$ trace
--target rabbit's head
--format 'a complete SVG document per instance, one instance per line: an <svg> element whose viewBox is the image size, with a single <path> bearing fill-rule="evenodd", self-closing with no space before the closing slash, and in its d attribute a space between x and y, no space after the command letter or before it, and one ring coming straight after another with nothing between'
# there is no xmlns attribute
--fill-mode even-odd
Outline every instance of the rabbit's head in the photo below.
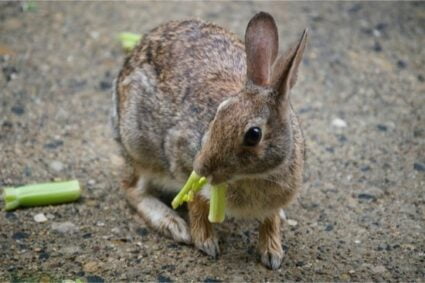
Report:
<svg viewBox="0 0 425 283"><path fill-rule="evenodd" d="M260 12L251 19L247 27L245 38L245 44L247 63L247 76L245 88L236 95L222 102L217 109L215 116L203 138L201 150L195 158L194 169L197 173L208 178L212 184L216 184L242 178L253 177L269 172L289 159L293 145L291 113L289 98L289 93L296 81L297 71L306 45L307 31L303 33L300 40L296 46L278 58L278 32L274 19L268 13Z"/></svg>

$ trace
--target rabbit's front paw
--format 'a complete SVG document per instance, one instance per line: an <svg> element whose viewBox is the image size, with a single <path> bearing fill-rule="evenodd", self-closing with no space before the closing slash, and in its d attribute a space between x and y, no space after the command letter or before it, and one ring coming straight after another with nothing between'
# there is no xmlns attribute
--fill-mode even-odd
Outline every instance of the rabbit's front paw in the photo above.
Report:
<svg viewBox="0 0 425 283"><path fill-rule="evenodd" d="M283 258L283 254L284 254L282 250L266 250L262 252L261 253L261 261L264 266L270 269L275 270L279 268L282 262Z"/></svg>
<svg viewBox="0 0 425 283"><path fill-rule="evenodd" d="M194 243L197 248L213 258L217 258L220 252L218 241L218 239L214 236L213 236L203 240L194 240Z"/></svg>
<svg viewBox="0 0 425 283"><path fill-rule="evenodd" d="M186 222L181 218L177 216L173 215L169 215L165 221L164 221L162 229L163 229L165 234L167 234L177 242L188 244L192 243L191 242L191 239L190 230Z"/></svg>

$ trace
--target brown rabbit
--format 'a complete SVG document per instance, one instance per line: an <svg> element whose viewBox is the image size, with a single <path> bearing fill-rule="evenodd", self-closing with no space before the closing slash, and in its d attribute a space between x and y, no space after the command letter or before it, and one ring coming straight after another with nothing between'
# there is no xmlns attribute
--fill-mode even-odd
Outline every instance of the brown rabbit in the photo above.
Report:
<svg viewBox="0 0 425 283"><path fill-rule="evenodd" d="M270 14L260 12L251 19L246 30L245 45L235 35L216 25L195 20L170 22L158 27L147 34L126 60L116 82L114 97L113 122L115 136L132 171L132 176L124 178L123 184L130 203L153 228L181 242L188 243L193 242L197 248L214 257L219 253L218 241L208 217L210 187L206 186L189 205L190 229L184 220L168 206L157 198L157 191L166 190L177 193L193 170L208 179L211 184L228 183L226 214L231 216L256 219L260 221L259 248L262 264L275 270L280 266L283 256L280 233L280 211L290 201L301 186L304 160L304 139L296 117L291 106L289 92L295 83L298 69L306 43L307 35L305 30L297 46L278 58L278 31L274 20Z"/></svg>

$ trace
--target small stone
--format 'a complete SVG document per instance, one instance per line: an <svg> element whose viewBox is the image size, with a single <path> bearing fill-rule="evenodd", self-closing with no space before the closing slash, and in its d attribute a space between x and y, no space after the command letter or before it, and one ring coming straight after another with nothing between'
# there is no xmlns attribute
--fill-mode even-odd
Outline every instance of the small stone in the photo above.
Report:
<svg viewBox="0 0 425 283"><path fill-rule="evenodd" d="M77 246L69 246L62 248L59 252L64 255L68 256L72 256L77 254L81 252L81 248Z"/></svg>
<svg viewBox="0 0 425 283"><path fill-rule="evenodd" d="M334 120L333 118L331 125L332 123L332 126L339 128L343 128L347 127L347 125L346 121L343 121L345 120L339 118L335 118Z"/></svg>
<svg viewBox="0 0 425 283"><path fill-rule="evenodd" d="M48 213L46 215L47 219L51 219L50 220L55 218L56 217L52 214Z"/></svg>
<svg viewBox="0 0 425 283"><path fill-rule="evenodd" d="M34 217L35 222L39 223L44 222L46 222L48 220L46 216L45 217L44 213L38 213L40 214L36 214Z"/></svg>
<svg viewBox="0 0 425 283"><path fill-rule="evenodd" d="M8 82L16 78L18 73L17 69L15 67L11 66L7 66L2 69L2 70L6 80Z"/></svg>
<svg viewBox="0 0 425 283"><path fill-rule="evenodd" d="M50 168L55 171L58 172L63 170L64 166L62 162L58 161L52 161L50 164Z"/></svg>
<svg viewBox="0 0 425 283"><path fill-rule="evenodd" d="M139 235L143 237L144 236L148 235L149 233L148 229L147 229L143 227L140 227L136 229L136 231Z"/></svg>
<svg viewBox="0 0 425 283"><path fill-rule="evenodd" d="M217 283L222 282L221 280L209 277L206 277L203 282L206 283Z"/></svg>
<svg viewBox="0 0 425 283"><path fill-rule="evenodd" d="M425 164L419 162L415 162L413 168L414 166L414 170L421 172L425 171Z"/></svg>
<svg viewBox="0 0 425 283"><path fill-rule="evenodd" d="M387 126L380 124L378 124L377 127L378 130L384 132L386 132L388 128Z"/></svg>
<svg viewBox="0 0 425 283"><path fill-rule="evenodd" d="M51 149L55 149L63 145L65 143L61 140L54 140L44 145L44 148Z"/></svg>
<svg viewBox="0 0 425 283"><path fill-rule="evenodd" d="M360 3L356 3L354 4L347 10L351 13L355 13L361 10L362 9L362 5Z"/></svg>
<svg viewBox="0 0 425 283"><path fill-rule="evenodd" d="M16 240L20 240L25 239L29 237L29 234L28 234L24 232L15 232L12 237L12 239Z"/></svg>
<svg viewBox="0 0 425 283"><path fill-rule="evenodd" d="M97 271L99 269L100 265L98 262L94 261L90 261L85 264L84 263L83 270L88 273L93 273Z"/></svg>
<svg viewBox="0 0 425 283"><path fill-rule="evenodd" d="M373 47L373 50L376 52L381 52L383 49L381 45L378 41L376 41Z"/></svg>
<svg viewBox="0 0 425 283"><path fill-rule="evenodd" d="M103 283L104 281L104 279L102 277L95 275L91 276L87 276L86 278L88 283Z"/></svg>
<svg viewBox="0 0 425 283"><path fill-rule="evenodd" d="M92 236L92 234L90 233L85 233L82 237L85 239L93 237Z"/></svg>
<svg viewBox="0 0 425 283"><path fill-rule="evenodd" d="M359 240L355 240L354 243L359 244L362 242Z"/></svg>
<svg viewBox="0 0 425 283"><path fill-rule="evenodd" d="M121 233L121 229L119 227L115 227L111 229L111 232L115 234L120 234Z"/></svg>
<svg viewBox="0 0 425 283"><path fill-rule="evenodd" d="M112 86L112 83L108 81L101 81L99 85L100 89L104 91L105 91L109 90Z"/></svg>
<svg viewBox="0 0 425 283"><path fill-rule="evenodd" d="M355 270L351 269L350 271L349 269L349 274L354 274L355 272Z"/></svg>
<svg viewBox="0 0 425 283"><path fill-rule="evenodd" d="M76 225L71 222L66 222L60 223L54 222L56 223L52 223L52 230L61 234L70 234L75 233L79 231L79 229Z"/></svg>
<svg viewBox="0 0 425 283"><path fill-rule="evenodd" d="M370 170L371 169L369 165L365 165L367 166L363 166L359 169L363 172L366 172Z"/></svg>
<svg viewBox="0 0 425 283"><path fill-rule="evenodd" d="M398 60L397 63L397 67L400 69L405 69L407 67L407 63L406 62L402 60Z"/></svg>
<svg viewBox="0 0 425 283"><path fill-rule="evenodd" d="M158 282L161 283L167 283L174 282L168 277L163 275L159 275L157 278Z"/></svg>
<svg viewBox="0 0 425 283"><path fill-rule="evenodd" d="M362 200L363 201L368 201L366 202L375 201L376 199L376 197L370 194L366 193L361 193L358 195L358 199Z"/></svg>
<svg viewBox="0 0 425 283"><path fill-rule="evenodd" d="M24 110L23 106L19 105L16 105L12 107L11 110L13 113L19 116L23 115L25 112L25 108Z"/></svg>
<svg viewBox="0 0 425 283"><path fill-rule="evenodd" d="M346 143L348 140L346 136L344 135L337 135L337 137L338 141L342 143Z"/></svg>
<svg viewBox="0 0 425 283"><path fill-rule="evenodd" d="M292 219L288 219L287 221L288 225L293 226L295 226L299 223L297 221Z"/></svg>
<svg viewBox="0 0 425 283"><path fill-rule="evenodd" d="M334 226L331 224L327 224L325 228L325 232L326 230L328 232L333 230Z"/></svg>
<svg viewBox="0 0 425 283"><path fill-rule="evenodd" d="M88 185L92 186L96 184L96 181L92 179L91 178L88 182Z"/></svg>
<svg viewBox="0 0 425 283"><path fill-rule="evenodd" d="M43 251L42 250L39 254L39 260L44 261L46 261L50 256L47 252Z"/></svg>
<svg viewBox="0 0 425 283"><path fill-rule="evenodd" d="M388 270L384 267L386 266L380 265L376 266L375 265L372 269L372 272L375 273L383 273L387 271Z"/></svg>
<svg viewBox="0 0 425 283"><path fill-rule="evenodd" d="M100 227L106 226L105 225L105 223L100 221L99 221L95 224Z"/></svg>

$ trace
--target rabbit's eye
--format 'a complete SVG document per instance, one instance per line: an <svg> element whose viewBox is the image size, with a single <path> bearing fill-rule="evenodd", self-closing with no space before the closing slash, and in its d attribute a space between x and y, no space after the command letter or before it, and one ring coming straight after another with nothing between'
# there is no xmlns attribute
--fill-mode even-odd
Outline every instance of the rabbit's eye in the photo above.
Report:
<svg viewBox="0 0 425 283"><path fill-rule="evenodd" d="M261 129L258 127L252 127L248 129L249 130L245 133L244 140L244 145L249 146L254 146L258 144L260 142L262 135Z"/></svg>

